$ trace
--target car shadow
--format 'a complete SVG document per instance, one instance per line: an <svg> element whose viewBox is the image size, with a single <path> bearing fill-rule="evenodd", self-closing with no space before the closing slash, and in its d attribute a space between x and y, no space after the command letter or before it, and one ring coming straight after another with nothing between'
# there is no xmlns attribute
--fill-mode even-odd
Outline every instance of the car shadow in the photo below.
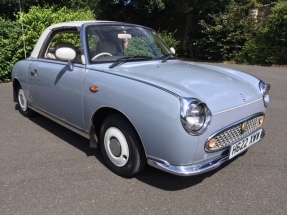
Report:
<svg viewBox="0 0 287 215"><path fill-rule="evenodd" d="M104 159L99 149L91 148L90 148L89 144L89 140L74 132L68 129L49 119L41 115L38 115L33 117L29 118L29 120L56 136L72 146L86 154L86 156L90 157L91 156L95 156L98 160L100 162L105 165Z"/></svg>
<svg viewBox="0 0 287 215"><path fill-rule="evenodd" d="M173 191L182 190L196 185L215 174L223 168L227 166L239 157L233 159L224 163L218 168L209 172L200 175L192 176L178 176L170 174L147 165L145 169L134 177L141 182L156 188L167 191ZM95 156L102 164L106 166L104 159L99 149L94 149L89 147L89 140L64 127L49 119L41 115L37 115L28 119L33 122L59 138L85 153L88 156ZM17 104L14 109L18 110Z"/></svg>
<svg viewBox="0 0 287 215"><path fill-rule="evenodd" d="M159 189L167 191L176 191L185 189L196 185L215 174L222 169L237 159L236 157L235 159L228 161L224 163L218 168L209 172L198 175L192 176L179 176L168 173L149 166L142 172L136 176L137 179L142 182L150 185Z"/></svg>
<svg viewBox="0 0 287 215"><path fill-rule="evenodd" d="M32 117L29 117L29 120L48 131L49 132L78 149L85 153L88 156L95 156L100 162L104 163L103 157L102 156L100 150L95 149L89 147L89 140L57 123L47 118L46 117L36 113L36 115ZM17 103L15 106L15 110L19 110L19 107Z"/></svg>

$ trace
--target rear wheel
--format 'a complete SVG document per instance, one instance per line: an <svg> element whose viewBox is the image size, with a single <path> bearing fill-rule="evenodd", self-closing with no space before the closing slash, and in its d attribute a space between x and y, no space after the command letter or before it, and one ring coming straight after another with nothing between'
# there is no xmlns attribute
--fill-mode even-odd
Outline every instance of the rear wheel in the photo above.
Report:
<svg viewBox="0 0 287 215"><path fill-rule="evenodd" d="M101 150L104 158L108 167L115 173L121 176L126 177L131 177L139 172L145 167L146 163L146 158L141 142L136 134L135 130L127 120L122 117L118 115L112 115L107 118L104 122L101 128L100 142L101 146Z"/></svg>
<svg viewBox="0 0 287 215"><path fill-rule="evenodd" d="M26 117L30 117L34 115L34 111L28 108L28 105L26 97L24 92L22 88L20 87L18 87L17 92L17 102L19 107L19 111L22 115Z"/></svg>

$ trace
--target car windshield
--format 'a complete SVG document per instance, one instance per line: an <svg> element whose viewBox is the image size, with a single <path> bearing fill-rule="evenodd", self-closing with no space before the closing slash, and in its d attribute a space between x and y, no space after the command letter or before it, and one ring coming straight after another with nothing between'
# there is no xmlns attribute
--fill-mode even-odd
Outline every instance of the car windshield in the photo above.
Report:
<svg viewBox="0 0 287 215"><path fill-rule="evenodd" d="M89 58L91 63L108 62L128 61L145 60L164 60L167 56L171 56L168 58L174 58L170 49L163 41L158 34L154 31L150 29L137 26L129 25L110 25L104 26L95 26L89 27L87 33Z"/></svg>

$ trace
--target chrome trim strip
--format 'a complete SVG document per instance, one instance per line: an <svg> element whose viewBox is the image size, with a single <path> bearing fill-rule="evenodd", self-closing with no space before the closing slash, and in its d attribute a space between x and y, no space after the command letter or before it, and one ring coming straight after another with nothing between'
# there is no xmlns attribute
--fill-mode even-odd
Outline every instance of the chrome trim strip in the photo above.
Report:
<svg viewBox="0 0 287 215"><path fill-rule="evenodd" d="M169 173L180 176L191 176L201 174L205 172L207 172L217 168L224 162L228 160L228 156L224 156L226 157L219 158L205 164L203 164L200 166L191 165L185 166L179 166L167 165L163 163L158 162L150 159L147 161L149 165L156 168Z"/></svg>
<svg viewBox="0 0 287 215"><path fill-rule="evenodd" d="M88 139L90 139L90 135L85 132L80 130L80 129L74 127L53 116L35 107L30 104L28 104L28 107L38 113L59 124L64 127L84 137Z"/></svg>
<svg viewBox="0 0 287 215"><path fill-rule="evenodd" d="M65 65L65 67L68 63L68 61L61 61L54 59L43 58L39 58L37 59L33 59L30 61L41 62L55 64ZM73 67L81 68L85 69L85 65L84 65L80 63L73 62L71 63L75 66Z"/></svg>
<svg viewBox="0 0 287 215"><path fill-rule="evenodd" d="M209 137L205 143L205 151L208 152L213 153L211 152L216 152L226 149L228 147L230 147L230 145L227 146L218 150L214 151L208 149L208 142L213 138L223 132L230 129L235 126L245 121L249 120L258 116L264 116L266 115L262 112L258 112L260 113L257 113L245 118L231 124L221 129L214 133ZM255 131L250 134L248 135L250 135L254 133L260 129L259 127L258 129L254 130ZM239 139L238 141L240 141Z"/></svg>
<svg viewBox="0 0 287 215"><path fill-rule="evenodd" d="M262 81L260 81L259 84L259 88L263 96L267 94L269 91L271 86L269 85L271 84L266 84Z"/></svg>
<svg viewBox="0 0 287 215"><path fill-rule="evenodd" d="M262 98L260 98L258 99L253 101L240 106L226 110L220 112L214 113L213 112L213 116L216 115L230 111L243 107L256 102L262 100Z"/></svg>
<svg viewBox="0 0 287 215"><path fill-rule="evenodd" d="M170 166L170 164L166 161L162 159L151 156L149 156L148 159L158 163L161 163L167 166Z"/></svg>
<svg viewBox="0 0 287 215"><path fill-rule="evenodd" d="M161 170L175 175L182 176L192 176L204 173L215 169L219 167L220 165L229 160L229 153L226 154L222 156L215 158L211 160L206 160L200 163L196 164L185 165L177 166L171 165L167 165L168 162L165 161L164 163L157 161L159 160L153 160L150 156L147 161L150 166L151 166ZM266 131L262 130L261 136L259 141L257 143L261 141L264 137L265 136L265 132ZM238 155L234 157L238 157ZM242 154L241 152L239 155Z"/></svg>

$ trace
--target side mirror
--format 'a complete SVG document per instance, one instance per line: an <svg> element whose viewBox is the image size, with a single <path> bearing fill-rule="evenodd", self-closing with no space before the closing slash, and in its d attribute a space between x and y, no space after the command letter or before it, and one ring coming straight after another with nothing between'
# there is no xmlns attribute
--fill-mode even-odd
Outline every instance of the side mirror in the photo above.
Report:
<svg viewBox="0 0 287 215"><path fill-rule="evenodd" d="M62 47L62 48L57 49L55 53L57 59L64 60L64 61L68 61L68 66L70 71L73 71L74 68L71 62L76 57L76 53L74 49L66 47Z"/></svg>
<svg viewBox="0 0 287 215"><path fill-rule="evenodd" d="M55 54L57 59L63 60L65 61L69 61L73 60L76 56L76 54L75 50L71 49L73 48L64 47L62 48L60 48L56 50Z"/></svg>
<svg viewBox="0 0 287 215"><path fill-rule="evenodd" d="M175 54L175 50L172 46L170 49L170 51L174 54Z"/></svg>

